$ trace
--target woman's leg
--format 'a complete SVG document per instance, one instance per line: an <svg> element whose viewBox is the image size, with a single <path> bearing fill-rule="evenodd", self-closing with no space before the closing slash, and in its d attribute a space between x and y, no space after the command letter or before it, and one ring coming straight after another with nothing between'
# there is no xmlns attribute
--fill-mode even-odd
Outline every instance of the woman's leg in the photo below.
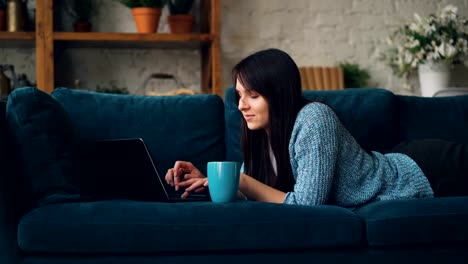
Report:
<svg viewBox="0 0 468 264"><path fill-rule="evenodd" d="M436 197L468 195L468 146L464 144L435 139L427 139L425 140L419 140L407 141L400 144L393 148L390 152L405 154L414 160L425 174L429 181Z"/></svg>

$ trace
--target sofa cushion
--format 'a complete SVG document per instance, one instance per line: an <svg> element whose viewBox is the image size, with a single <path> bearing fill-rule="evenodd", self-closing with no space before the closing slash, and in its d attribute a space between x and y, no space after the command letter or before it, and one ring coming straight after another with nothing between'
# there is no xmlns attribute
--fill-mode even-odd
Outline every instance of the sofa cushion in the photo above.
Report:
<svg viewBox="0 0 468 264"><path fill-rule="evenodd" d="M401 141L408 140L434 138L464 143L468 143L468 117L468 95L463 96L441 97L430 98L413 96L397 96L399 129L399 136Z"/></svg>
<svg viewBox="0 0 468 264"><path fill-rule="evenodd" d="M383 201L370 204L356 210L357 214L364 218L366 225L368 244L374 246L390 246L412 244L439 244L463 242L468 243L468 197L445 197L443 198L405 200Z"/></svg>
<svg viewBox="0 0 468 264"><path fill-rule="evenodd" d="M214 95L156 96L126 95L99 93L81 90L76 90L64 88L57 88L52 94L63 106L70 116L75 127L79 132L80 140L91 141L102 139L133 138L143 138L161 175L173 166L176 160L187 160L193 162L204 174L206 171L206 162L213 160L223 160L225 156L224 143L224 111L222 98Z"/></svg>
<svg viewBox="0 0 468 264"><path fill-rule="evenodd" d="M348 89L336 91L304 91L303 94L306 99L313 101L320 101L330 106L336 113L344 125L364 149L384 152L399 143L396 123L396 110L394 107L395 96L392 92L382 89L377 89L369 88L367 89ZM225 102L226 128L227 160L242 161L240 141L240 129L241 115L237 108L237 103L235 99L235 90L232 86L226 92Z"/></svg>
<svg viewBox="0 0 468 264"><path fill-rule="evenodd" d="M60 197L78 192L72 183L74 174L73 159L73 153L75 145L75 135L69 117L60 104L48 94L32 87L15 89L9 96L6 113L6 117L10 132L15 156L18 162L19 170L24 177L24 184L30 193L33 203L48 196Z"/></svg>
<svg viewBox="0 0 468 264"><path fill-rule="evenodd" d="M180 252L206 250L276 249L309 248L336 248L361 244L363 239L363 222L359 217L349 210L340 207L328 206L307 207L303 206L283 205L248 201L224 204L204 202L184 203L161 203L115 200L84 203L71 203L48 205L34 210L21 219L18 229L18 243L21 249L28 253L135 253L166 252L176 251Z"/></svg>

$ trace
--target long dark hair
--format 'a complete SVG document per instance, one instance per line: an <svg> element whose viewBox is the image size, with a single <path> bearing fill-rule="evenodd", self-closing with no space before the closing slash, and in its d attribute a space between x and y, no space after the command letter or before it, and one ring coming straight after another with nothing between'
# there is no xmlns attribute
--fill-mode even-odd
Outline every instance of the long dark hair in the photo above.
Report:
<svg viewBox="0 0 468 264"><path fill-rule="evenodd" d="M293 176L289 156L289 142L297 114L307 102L302 95L301 82L299 70L296 64L288 54L278 49L267 49L255 53L247 57L234 66L232 74L234 86L238 80L247 90L252 90L264 97L269 106L269 121L270 125L269 138L265 130L249 130L246 121L242 117L241 128L245 173L268 185L276 188L285 192L292 191L295 182ZM275 156L278 177L275 176L268 149L269 142ZM236 92L236 99L239 104L239 96Z"/></svg>

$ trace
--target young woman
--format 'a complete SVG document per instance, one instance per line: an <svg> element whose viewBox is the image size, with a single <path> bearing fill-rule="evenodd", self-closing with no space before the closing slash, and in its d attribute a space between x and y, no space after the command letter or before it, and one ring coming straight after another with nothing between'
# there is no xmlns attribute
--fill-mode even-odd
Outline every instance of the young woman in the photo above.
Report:
<svg viewBox="0 0 468 264"><path fill-rule="evenodd" d="M468 195L468 170L465 164L468 157L468 150L465 145L437 140L429 140L406 142L399 145L391 153L365 152L342 124L332 109L326 105L318 102L307 102L302 96L300 74L297 66L287 53L276 49L268 49L250 55L237 64L232 70L238 103L238 108L243 116L241 127L244 159L239 186L239 191L250 199L267 202L306 205L332 204L347 207L359 206L373 201L410 198L420 198L451 195ZM177 161L173 168L169 169L164 179L177 189L186 188L183 197L187 197L190 192L204 192L208 185L207 179L191 162Z"/></svg>

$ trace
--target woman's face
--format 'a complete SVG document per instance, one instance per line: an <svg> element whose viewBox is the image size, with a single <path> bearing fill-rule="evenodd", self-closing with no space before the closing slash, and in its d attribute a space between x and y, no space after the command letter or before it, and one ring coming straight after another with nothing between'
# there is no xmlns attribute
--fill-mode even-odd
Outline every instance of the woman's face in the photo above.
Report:
<svg viewBox="0 0 468 264"><path fill-rule="evenodd" d="M246 121L247 125L250 130L254 130L263 129L268 130L270 126L269 121L269 107L267 102L263 96L256 92L252 90L247 90L237 79L235 89L239 96L238 109L242 112L243 117Z"/></svg>

